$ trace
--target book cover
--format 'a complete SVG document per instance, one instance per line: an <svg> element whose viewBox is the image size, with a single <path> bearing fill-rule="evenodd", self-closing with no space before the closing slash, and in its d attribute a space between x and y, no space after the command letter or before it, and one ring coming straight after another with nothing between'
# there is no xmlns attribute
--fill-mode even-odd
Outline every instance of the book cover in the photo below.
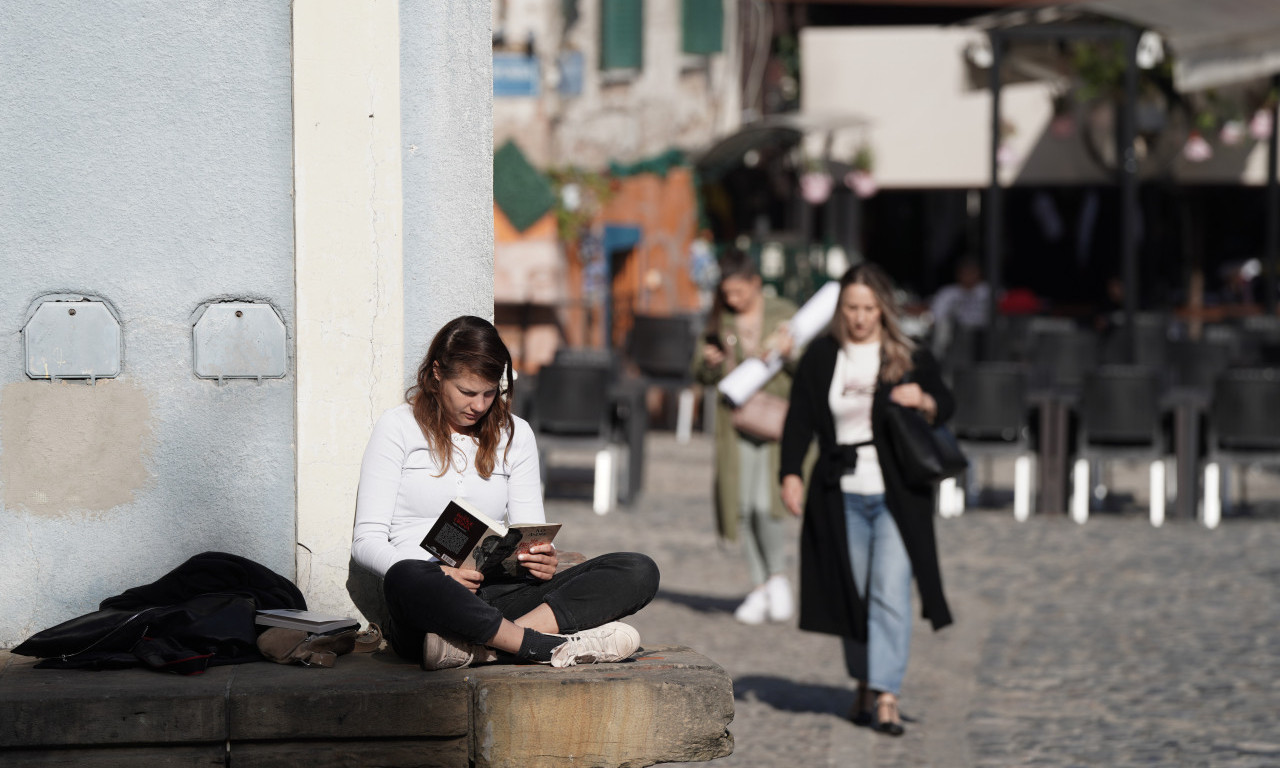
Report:
<svg viewBox="0 0 1280 768"><path fill-rule="evenodd" d="M507 525L492 519L464 499L456 498L447 505L420 545L448 566L477 570L489 577L500 575L512 577L527 574L516 557L538 544L550 543L562 525L553 523L538 523Z"/></svg>
<svg viewBox="0 0 1280 768"><path fill-rule="evenodd" d="M266 609L257 611L255 621L259 626L274 626L302 630L315 634L325 634L359 628L359 621L353 618L337 616L299 609Z"/></svg>

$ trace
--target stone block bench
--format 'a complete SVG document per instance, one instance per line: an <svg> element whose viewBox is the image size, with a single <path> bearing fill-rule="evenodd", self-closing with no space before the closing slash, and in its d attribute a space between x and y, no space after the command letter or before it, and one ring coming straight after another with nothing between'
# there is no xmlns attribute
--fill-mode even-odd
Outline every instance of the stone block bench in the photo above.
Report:
<svg viewBox="0 0 1280 768"><path fill-rule="evenodd" d="M359 766L466 768L593 766L643 766L661 762L709 760L732 752L733 739L726 729L734 714L732 681L721 667L687 647L647 647L631 662L559 669L533 665L495 665L427 673L388 652L345 655L330 669L259 663L218 667L198 676L183 677L145 670L89 671L32 669L36 660L0 651L0 764L8 768L31 766L229 766L248 768Z"/></svg>

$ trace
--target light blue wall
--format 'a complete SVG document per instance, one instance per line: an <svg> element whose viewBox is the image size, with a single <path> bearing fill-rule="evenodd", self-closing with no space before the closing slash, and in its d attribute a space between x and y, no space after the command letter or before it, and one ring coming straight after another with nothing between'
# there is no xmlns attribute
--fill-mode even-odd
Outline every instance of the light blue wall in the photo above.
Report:
<svg viewBox="0 0 1280 768"><path fill-rule="evenodd" d="M104 402L121 393L139 394L146 407L123 426L105 429L99 411L62 413L67 433L45 435L40 446L0 443L0 468L40 449L56 462L59 441L93 441L113 462L141 461L147 479L129 490L132 500L104 509L70 503L35 509L13 501L13 488L0 488L0 646L11 645L32 632L95 607L102 598L155 578L198 551L219 550L242 554L292 577L294 565L293 247L290 2L283 0L227 3L222 0L8 0L0 5L0 310L0 399L0 411L11 418L2 434L24 434L15 422L18 396L68 393L46 388L90 386L29 381L24 373L21 327L34 300L47 293L95 294L109 301L120 317L124 342L123 370L118 380L98 384ZM219 297L270 301L288 328L289 374L282 380L215 382L197 379L192 372L190 320L201 303ZM143 442L116 447L111 432L130 432L141 417ZM68 396L64 412L84 401Z"/></svg>
<svg viewBox="0 0 1280 768"><path fill-rule="evenodd" d="M491 38L489 4L465 0L420 0L402 3L400 10L404 309L405 341L404 364L406 387L410 384L433 336L445 322L462 314L474 314L493 320L492 99L492 53L487 41Z"/></svg>

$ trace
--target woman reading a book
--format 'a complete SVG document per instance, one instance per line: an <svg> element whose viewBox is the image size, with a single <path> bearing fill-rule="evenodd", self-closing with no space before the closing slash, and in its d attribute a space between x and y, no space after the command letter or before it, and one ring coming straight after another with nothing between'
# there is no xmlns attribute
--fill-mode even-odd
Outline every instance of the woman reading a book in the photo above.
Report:
<svg viewBox="0 0 1280 768"><path fill-rule="evenodd" d="M933 488L909 486L887 441L885 412L891 407L917 408L929 422L943 423L953 411L953 399L928 351L915 345L901 328L890 279L874 264L862 263L848 270L840 281L840 292L830 334L813 340L803 356L795 375L781 447L781 496L789 511L803 517L801 540L800 629L843 636L847 670L858 682L858 694L850 719L892 736L904 733L897 700L908 659L912 618L911 586L914 574L924 614L936 630L951 623L937 561L933 521ZM820 452L806 493L802 476L803 457L816 436Z"/></svg>
<svg viewBox="0 0 1280 768"><path fill-rule="evenodd" d="M640 647L636 629L615 620L639 611L657 592L658 568L648 556L636 553L609 553L561 571L553 544L538 545L519 558L528 576L501 579L442 563L419 545L452 499L461 497L487 515L510 524L545 522L536 442L530 425L509 410L513 381L510 353L489 321L466 315L447 323L434 338L403 403L385 413L374 426L362 463L351 556L363 567L381 577L389 611L386 634L395 652L432 670L497 660L499 651L521 660L560 666L625 660Z"/></svg>

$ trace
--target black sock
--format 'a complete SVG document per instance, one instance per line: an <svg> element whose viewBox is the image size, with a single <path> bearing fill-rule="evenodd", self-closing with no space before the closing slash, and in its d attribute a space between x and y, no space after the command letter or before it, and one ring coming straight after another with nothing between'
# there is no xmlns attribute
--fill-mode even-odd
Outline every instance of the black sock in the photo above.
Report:
<svg viewBox="0 0 1280 768"><path fill-rule="evenodd" d="M554 649L565 642L564 638L539 632L525 627L522 644L516 655L520 658L537 662L549 662Z"/></svg>

